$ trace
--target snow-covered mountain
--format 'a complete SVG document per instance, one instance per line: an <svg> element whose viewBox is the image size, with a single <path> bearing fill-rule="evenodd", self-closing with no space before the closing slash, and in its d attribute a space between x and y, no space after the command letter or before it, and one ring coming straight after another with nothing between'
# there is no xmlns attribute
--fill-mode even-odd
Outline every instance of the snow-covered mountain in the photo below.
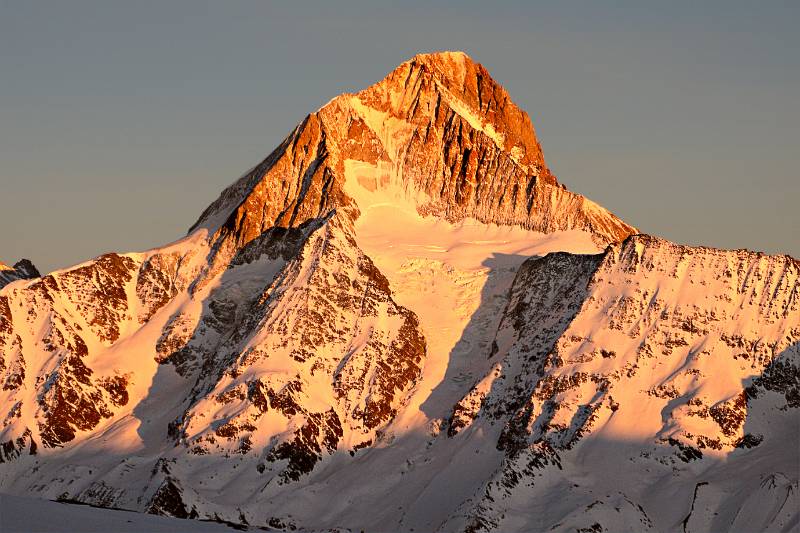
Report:
<svg viewBox="0 0 800 533"><path fill-rule="evenodd" d="M266 159L221 193L181 241L144 252L106 255L58 272L10 277L0 292L0 491L181 517L217 519L272 529L398 531L715 531L792 530L800 527L798 488L800 424L800 262L789 257L681 246L642 234L598 205L560 185L546 165L529 118L481 66L460 52L418 55L363 92L337 97L304 120Z"/></svg>

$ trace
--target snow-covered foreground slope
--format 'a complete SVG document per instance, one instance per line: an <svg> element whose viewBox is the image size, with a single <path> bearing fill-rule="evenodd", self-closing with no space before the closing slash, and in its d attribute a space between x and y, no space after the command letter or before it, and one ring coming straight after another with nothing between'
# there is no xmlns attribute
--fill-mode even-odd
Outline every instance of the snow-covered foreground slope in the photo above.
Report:
<svg viewBox="0 0 800 533"><path fill-rule="evenodd" d="M47 276L15 280L0 290L0 491L188 518L217 519L271 529L398 531L717 531L790 530L797 528L800 295L797 260L784 256L684 247L642 234L594 203L561 187L547 168L528 118L482 68L458 52L417 56L365 91L336 98L302 122L268 158L231 186L205 211L185 239L141 253L109 254Z"/></svg>
<svg viewBox="0 0 800 533"><path fill-rule="evenodd" d="M4 533L231 533L236 531L226 524L194 521L190 522L173 518L92 507L10 495L0 493L0 530Z"/></svg>

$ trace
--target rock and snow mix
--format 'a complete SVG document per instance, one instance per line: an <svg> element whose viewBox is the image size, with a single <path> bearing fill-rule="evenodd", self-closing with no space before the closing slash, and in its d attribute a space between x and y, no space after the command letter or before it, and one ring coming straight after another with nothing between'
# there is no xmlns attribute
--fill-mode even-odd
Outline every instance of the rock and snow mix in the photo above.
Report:
<svg viewBox="0 0 800 533"><path fill-rule="evenodd" d="M181 241L142 253L110 254L43 277L26 263L0 269L0 492L189 518L211 519L274 529L397 531L715 531L792 530L800 527L798 488L800 421L800 263L789 257L681 246L642 234L587 198L566 190L548 170L529 119L482 67L460 52L417 56L362 93L339 96L305 119L270 156L223 192Z"/></svg>

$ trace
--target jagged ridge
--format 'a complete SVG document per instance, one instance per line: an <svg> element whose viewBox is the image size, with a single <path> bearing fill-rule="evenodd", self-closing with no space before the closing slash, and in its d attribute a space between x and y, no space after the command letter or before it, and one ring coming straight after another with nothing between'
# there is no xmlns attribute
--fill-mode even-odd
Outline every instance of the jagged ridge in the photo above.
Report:
<svg viewBox="0 0 800 533"><path fill-rule="evenodd" d="M518 272L509 304L496 338L495 369L455 407L447 434L458 439L466 431L501 422L504 426L496 441L506 458L478 501L461 519L470 531L505 529L506 520L524 521L530 529L602 526L596 530L665 530L682 517L690 502L666 505L662 495L676 492L687 498L698 483L731 493L727 499L704 502L707 523L698 529L738 530L743 519L727 512L730 507L755 505L759 498L782 498L781 491L788 491L789 499L779 504L773 515L762 510L749 518L755 529L784 527L798 518L789 501L796 501L796 479L788 478L773 492L757 490L759 475L781 475L797 466L797 456L778 451L798 436L796 423L778 431L773 425L796 417L800 400L800 263L791 257L683 246L646 235L636 235L596 256L553 254L526 262ZM514 511L524 501L533 501L557 490L569 504L535 508L525 517ZM646 475L652 482L671 470L672 480L645 492L635 481ZM622 515L604 511L613 507L626 509ZM717 464L724 457L732 463L728 468ZM703 469L683 465L700 461ZM596 459L616 466L602 466Z"/></svg>

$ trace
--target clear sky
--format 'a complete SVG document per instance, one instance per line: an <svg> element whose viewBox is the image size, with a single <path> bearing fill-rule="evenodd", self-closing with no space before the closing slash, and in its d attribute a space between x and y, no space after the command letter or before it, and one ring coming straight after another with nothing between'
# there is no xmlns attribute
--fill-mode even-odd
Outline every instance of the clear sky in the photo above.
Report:
<svg viewBox="0 0 800 533"><path fill-rule="evenodd" d="M376 81L418 51L463 50L485 65L532 117L548 163L562 183L600 203L642 230L679 242L800 254L800 2L552 2L397 2L389 8L376 2L146 1L0 1L0 260L10 263L27 256L45 272L110 251L137 251L178 239L222 189L269 153L299 120L341 92L358 90Z"/></svg>

